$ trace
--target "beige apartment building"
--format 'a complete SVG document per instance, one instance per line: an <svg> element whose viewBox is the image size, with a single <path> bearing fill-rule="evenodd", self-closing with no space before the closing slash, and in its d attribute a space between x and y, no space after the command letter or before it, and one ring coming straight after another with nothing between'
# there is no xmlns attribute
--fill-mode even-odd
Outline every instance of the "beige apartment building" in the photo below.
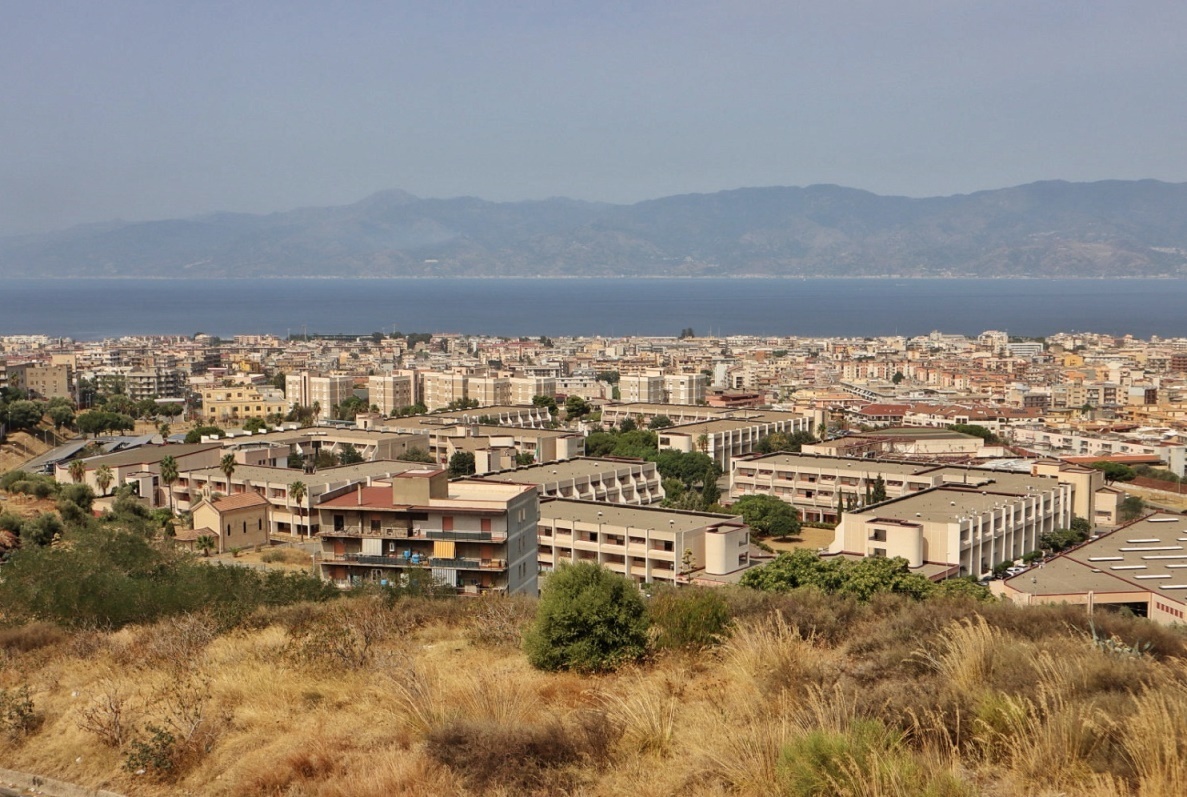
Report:
<svg viewBox="0 0 1187 797"><path fill-rule="evenodd" d="M43 399L62 398L74 399L74 390L73 369L68 365L30 364L8 364L7 369L8 387L25 391L30 397Z"/></svg>
<svg viewBox="0 0 1187 797"><path fill-rule="evenodd" d="M512 403L512 391L510 379L505 377L470 377L468 384L468 396L470 400L477 402L479 407L505 406Z"/></svg>
<svg viewBox="0 0 1187 797"><path fill-rule="evenodd" d="M279 390L248 385L233 385L235 386L205 388L201 389L202 403L202 413L205 420L220 424L241 422L253 417L263 419L270 415L283 415L287 413L291 404Z"/></svg>
<svg viewBox="0 0 1187 797"><path fill-rule="evenodd" d="M729 470L731 461L735 458L753 453L760 439L776 432L794 433L800 431L811 432L811 419L789 413L755 411L748 413L738 411L728 418L687 424L666 428L659 431L659 450L670 449L685 452L703 452L715 461L725 472Z"/></svg>
<svg viewBox="0 0 1187 797"><path fill-rule="evenodd" d="M398 583L414 571L467 595L489 593L537 595L537 558L536 537L539 503L536 490L530 486L465 480L450 482L444 470L412 470L393 477L388 484L344 488L338 495L328 496L318 507L322 551L319 558L322 577L342 587L371 583Z"/></svg>
<svg viewBox="0 0 1187 797"><path fill-rule="evenodd" d="M509 403L519 405L531 405L535 396L542 396L555 397L557 393L557 378L549 376L520 376L510 378L511 396Z"/></svg>
<svg viewBox="0 0 1187 797"><path fill-rule="evenodd" d="M548 499L541 502L538 538L540 568L546 572L563 562L588 562L598 564L640 583L685 583L702 578L709 580L727 580L749 567L749 528L739 517L724 515L561 499Z"/></svg>
<svg viewBox="0 0 1187 797"><path fill-rule="evenodd" d="M666 403L685 406L692 406L703 404L706 400L708 379L704 374L696 374L686 374L664 375L663 382Z"/></svg>
<svg viewBox="0 0 1187 797"><path fill-rule="evenodd" d="M649 505L661 503L665 495L655 463L633 459L579 457L568 461L554 462L492 473L484 473L483 480L535 485L542 499L551 497L634 505Z"/></svg>
<svg viewBox="0 0 1187 797"><path fill-rule="evenodd" d="M645 374L621 375L618 385L619 389L620 401L628 403L665 403L664 389L665 385L665 380L662 374L657 373Z"/></svg>
<svg viewBox="0 0 1187 797"><path fill-rule="evenodd" d="M334 412L345 400L353 395L354 385L354 377L338 375L318 376L305 371L286 375L285 384L285 395L290 406L317 407L317 419L328 420L334 416Z"/></svg>
<svg viewBox="0 0 1187 797"><path fill-rule="evenodd" d="M449 407L453 403L469 398L468 391L468 377L460 373L430 371L420 374L423 402L427 409L431 412Z"/></svg>
<svg viewBox="0 0 1187 797"><path fill-rule="evenodd" d="M389 416L404 408L414 405L413 379L410 375L396 374L384 374L369 377L367 382L369 401L370 405L377 407L379 413L385 416Z"/></svg>
<svg viewBox="0 0 1187 797"><path fill-rule="evenodd" d="M862 556L904 557L912 568L938 564L946 573L984 577L1000 562L1015 560L1038 548L1040 535L1069 526L1072 519L1073 485L1053 478L945 467L941 474L945 484L843 515L829 553Z"/></svg>

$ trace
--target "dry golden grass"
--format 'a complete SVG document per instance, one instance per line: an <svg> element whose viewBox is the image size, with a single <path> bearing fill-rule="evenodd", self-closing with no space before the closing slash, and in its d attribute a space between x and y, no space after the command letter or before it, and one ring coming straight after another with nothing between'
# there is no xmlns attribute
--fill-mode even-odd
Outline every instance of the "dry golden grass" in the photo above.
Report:
<svg viewBox="0 0 1187 797"><path fill-rule="evenodd" d="M1170 653L1152 655L1100 646L1056 611L884 603L858 609L838 602L839 622L819 596L778 598L769 612L750 604L721 648L696 654L666 653L646 664L598 677L534 671L513 642L529 607L360 598L325 606L291 607L258 616L228 632L201 614L111 633L34 626L0 630L0 690L28 688L41 724L24 737L0 733L0 758L8 767L138 795L480 795L565 794L591 796L852 794L864 797L1054 795L1165 797L1187 795L1187 664ZM133 739L145 739L148 724L166 727L185 742L175 775L132 774L121 768ZM1174 633L1110 619L1110 632L1158 639L1161 651L1178 650ZM476 634L476 625L493 617L503 624L495 636ZM822 635L796 626L806 618Z"/></svg>

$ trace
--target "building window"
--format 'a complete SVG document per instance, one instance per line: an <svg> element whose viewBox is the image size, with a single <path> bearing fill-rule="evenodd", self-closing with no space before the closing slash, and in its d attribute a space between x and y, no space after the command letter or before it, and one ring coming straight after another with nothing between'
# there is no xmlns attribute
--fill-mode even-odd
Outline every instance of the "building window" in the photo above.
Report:
<svg viewBox="0 0 1187 797"><path fill-rule="evenodd" d="M335 531L343 531L345 527L345 520L344 515L336 514L333 517L333 527Z"/></svg>

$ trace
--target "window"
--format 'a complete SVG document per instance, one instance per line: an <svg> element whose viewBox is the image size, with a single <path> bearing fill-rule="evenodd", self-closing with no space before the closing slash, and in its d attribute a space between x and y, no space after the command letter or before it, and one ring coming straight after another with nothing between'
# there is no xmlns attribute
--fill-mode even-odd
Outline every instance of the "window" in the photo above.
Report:
<svg viewBox="0 0 1187 797"><path fill-rule="evenodd" d="M491 518L482 518L480 521L480 527L481 531L486 532L491 532Z"/></svg>
<svg viewBox="0 0 1187 797"><path fill-rule="evenodd" d="M345 527L345 520L344 515L335 514L333 518L333 527L335 531L343 531Z"/></svg>
<svg viewBox="0 0 1187 797"><path fill-rule="evenodd" d="M443 516L441 520L442 522L442 531L450 531L454 530L454 518L451 516Z"/></svg>

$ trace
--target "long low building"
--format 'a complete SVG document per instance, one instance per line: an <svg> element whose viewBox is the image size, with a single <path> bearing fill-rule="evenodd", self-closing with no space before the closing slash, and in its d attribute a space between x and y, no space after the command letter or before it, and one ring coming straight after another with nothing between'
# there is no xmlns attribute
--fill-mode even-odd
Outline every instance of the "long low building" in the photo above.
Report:
<svg viewBox="0 0 1187 797"><path fill-rule="evenodd" d="M703 577L708 581L729 580L750 566L749 545L749 527L737 516L559 499L541 501L538 537L540 568L547 571L564 562L588 562L600 564L639 583L683 583Z"/></svg>
<svg viewBox="0 0 1187 797"><path fill-rule="evenodd" d="M654 462L633 459L580 457L572 460L548 463L482 475L485 480L535 485L542 498L555 497L619 504L647 505L660 503L665 497L661 479Z"/></svg>
<svg viewBox="0 0 1187 797"><path fill-rule="evenodd" d="M1155 514L1109 533L1003 582L1002 595L1021 605L1060 603L1084 605L1090 614L1098 607L1125 608L1140 616L1165 624L1184 624L1187 620L1187 516Z"/></svg>
<svg viewBox="0 0 1187 797"><path fill-rule="evenodd" d="M929 564L947 566L952 574L986 577L999 562L1012 561L1039 547L1039 536L1071 525L1074 485L1051 477L1040 477L1000 472L971 471L959 468L941 468L944 485L844 514L828 552L865 556L904 557L913 569Z"/></svg>

